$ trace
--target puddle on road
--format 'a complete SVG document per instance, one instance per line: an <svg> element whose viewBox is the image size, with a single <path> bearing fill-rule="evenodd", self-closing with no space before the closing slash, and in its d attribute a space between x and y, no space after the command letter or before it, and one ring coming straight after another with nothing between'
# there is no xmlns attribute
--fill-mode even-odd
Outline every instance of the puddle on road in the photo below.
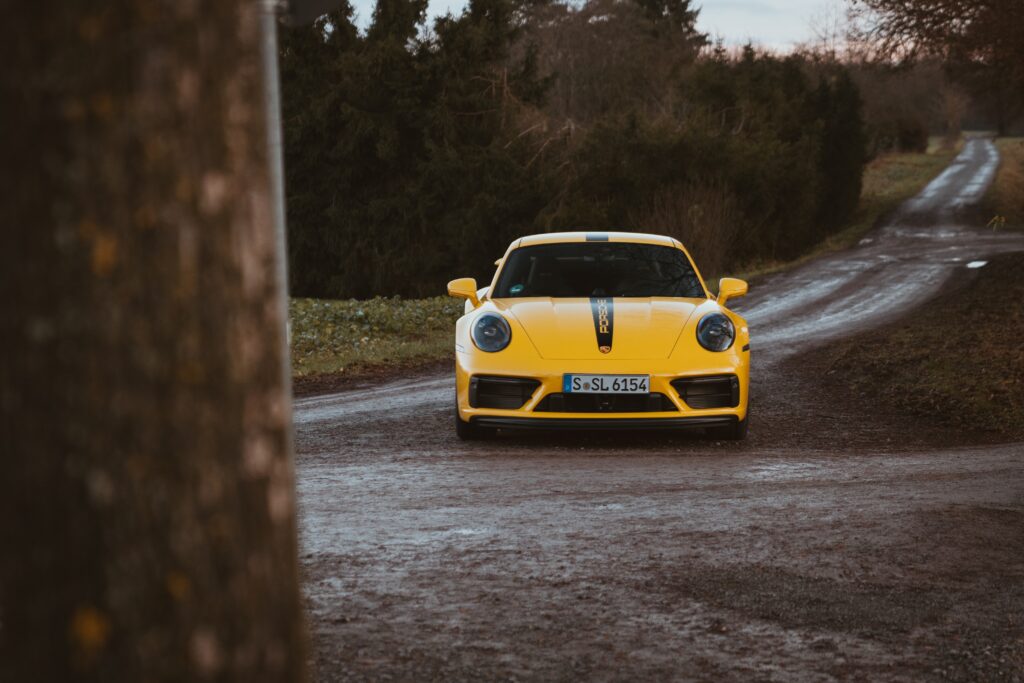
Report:
<svg viewBox="0 0 1024 683"><path fill-rule="evenodd" d="M754 481L791 481L818 478L827 469L821 464L806 462L765 462L759 463L744 471L738 473L739 478Z"/></svg>
<svg viewBox="0 0 1024 683"><path fill-rule="evenodd" d="M455 536L474 536L490 533L494 530L483 529L463 528L456 528L436 532L433 534L440 537Z"/></svg>

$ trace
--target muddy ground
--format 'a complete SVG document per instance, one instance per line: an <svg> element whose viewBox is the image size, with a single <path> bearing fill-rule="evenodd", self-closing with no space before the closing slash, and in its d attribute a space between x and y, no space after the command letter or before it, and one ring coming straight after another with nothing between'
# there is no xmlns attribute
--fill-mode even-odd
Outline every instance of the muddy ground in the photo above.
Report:
<svg viewBox="0 0 1024 683"><path fill-rule="evenodd" d="M750 439L738 444L709 441L697 434L503 435L494 443L459 443L453 433L451 373L440 370L297 400L295 413L301 546L318 680L1023 680L1024 669L1024 446L1017 443L974 445L974 435L938 424L918 424L861 400L840 383L822 381L821 351L829 342L895 323L963 275L966 263L981 256L1024 249L1021 237L974 230L957 216L981 197L998 161L990 141L972 139L952 166L890 222L854 249L808 263L753 290L743 309L752 327L754 370Z"/></svg>

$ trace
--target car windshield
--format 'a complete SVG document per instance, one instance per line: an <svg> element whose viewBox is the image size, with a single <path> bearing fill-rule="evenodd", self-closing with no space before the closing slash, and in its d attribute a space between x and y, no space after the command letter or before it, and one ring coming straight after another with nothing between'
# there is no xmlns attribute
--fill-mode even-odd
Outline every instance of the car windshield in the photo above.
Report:
<svg viewBox="0 0 1024 683"><path fill-rule="evenodd" d="M574 297L659 297L704 298L706 294L689 260L681 250L667 246L621 242L575 242L527 246L513 251L506 259L492 298L535 297L569 298Z"/></svg>

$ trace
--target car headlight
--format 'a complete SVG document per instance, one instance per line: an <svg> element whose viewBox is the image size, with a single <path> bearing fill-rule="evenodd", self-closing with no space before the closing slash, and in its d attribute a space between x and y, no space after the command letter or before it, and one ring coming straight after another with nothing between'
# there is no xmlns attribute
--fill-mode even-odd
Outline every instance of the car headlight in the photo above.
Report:
<svg viewBox="0 0 1024 683"><path fill-rule="evenodd" d="M731 320L722 313L711 313L704 316L698 324L696 336L701 346L710 351L719 352L729 349L735 340L735 328Z"/></svg>
<svg viewBox="0 0 1024 683"><path fill-rule="evenodd" d="M506 320L501 316L494 314L484 314L477 318L472 327L471 336L474 343L480 350L487 352L497 352L507 347L511 339L511 330Z"/></svg>

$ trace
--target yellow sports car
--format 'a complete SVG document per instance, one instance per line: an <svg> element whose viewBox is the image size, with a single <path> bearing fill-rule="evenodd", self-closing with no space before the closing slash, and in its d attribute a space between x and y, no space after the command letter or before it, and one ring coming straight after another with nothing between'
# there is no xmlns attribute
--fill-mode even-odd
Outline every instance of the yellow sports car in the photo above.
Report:
<svg viewBox="0 0 1024 683"><path fill-rule="evenodd" d="M711 295L683 244L669 237L635 233L566 232L521 237L510 245L489 286L480 290L472 277L450 281L448 294L466 299L466 313L456 323L455 345L457 390L456 431L461 439L482 439L509 428L702 428L717 438L744 439L748 423L749 333L746 321L726 307L727 300L747 293L745 281L723 277L717 297Z"/></svg>

